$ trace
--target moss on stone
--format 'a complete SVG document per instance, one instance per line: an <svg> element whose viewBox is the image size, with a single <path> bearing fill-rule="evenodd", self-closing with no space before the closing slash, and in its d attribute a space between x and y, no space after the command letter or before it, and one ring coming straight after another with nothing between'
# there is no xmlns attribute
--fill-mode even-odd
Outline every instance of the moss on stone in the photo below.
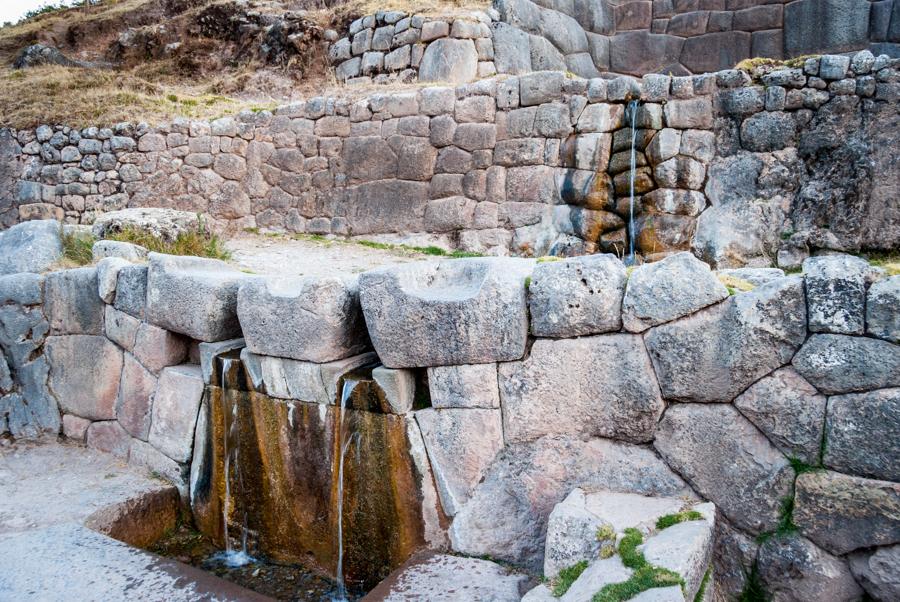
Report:
<svg viewBox="0 0 900 602"><path fill-rule="evenodd" d="M656 524L657 529L662 530L683 522L690 521L703 520L704 518L700 512L693 510L689 510L671 514L665 515L658 518Z"/></svg>
<svg viewBox="0 0 900 602"><path fill-rule="evenodd" d="M566 593L571 586L583 572L587 568L588 564L586 560L582 560L568 567L561 569L557 578L554 580L552 592L555 597L560 597Z"/></svg>

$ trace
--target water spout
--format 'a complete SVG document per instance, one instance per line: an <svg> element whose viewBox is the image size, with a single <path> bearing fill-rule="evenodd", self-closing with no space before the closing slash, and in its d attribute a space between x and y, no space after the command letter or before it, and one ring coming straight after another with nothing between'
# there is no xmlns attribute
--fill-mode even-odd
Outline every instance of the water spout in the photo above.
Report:
<svg viewBox="0 0 900 602"><path fill-rule="evenodd" d="M340 415L338 430L340 457L338 463L337 490L337 533L336 537L338 550L336 571L335 575L336 587L335 595L331 601L335 602L347 602L346 587L343 572L343 518L344 468L345 456L351 444L354 440L354 436L345 437L344 430L345 415L348 409L350 398L357 384L356 380L346 379L343 386L339 409Z"/></svg>
<svg viewBox="0 0 900 602"><path fill-rule="evenodd" d="M630 119L631 127L630 177L629 180L630 194L628 234L629 242L629 253L625 260L625 265L633 265L635 262L635 218L634 214L635 196L636 160L636 116L639 104L639 100L631 100L628 104L626 112L626 117Z"/></svg>

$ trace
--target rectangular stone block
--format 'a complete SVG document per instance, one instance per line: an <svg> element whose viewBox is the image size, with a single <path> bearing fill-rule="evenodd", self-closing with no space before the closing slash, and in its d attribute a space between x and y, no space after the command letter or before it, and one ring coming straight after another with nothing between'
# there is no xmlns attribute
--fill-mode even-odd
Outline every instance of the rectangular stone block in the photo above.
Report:
<svg viewBox="0 0 900 602"><path fill-rule="evenodd" d="M152 419L148 440L151 445L176 462L185 463L190 460L196 421L204 390L202 374L199 366L188 364L165 368L161 373L153 402Z"/></svg>
<svg viewBox="0 0 900 602"><path fill-rule="evenodd" d="M45 310L53 334L76 334L99 335L103 333L103 326L105 307L98 294L97 268L78 268L51 273L45 279Z"/></svg>

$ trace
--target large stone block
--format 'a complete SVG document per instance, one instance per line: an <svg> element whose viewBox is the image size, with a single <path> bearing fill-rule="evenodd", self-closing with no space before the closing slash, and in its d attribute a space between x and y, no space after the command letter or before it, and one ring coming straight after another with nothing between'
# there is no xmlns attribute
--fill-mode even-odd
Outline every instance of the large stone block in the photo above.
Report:
<svg viewBox="0 0 900 602"><path fill-rule="evenodd" d="M900 481L900 389L895 388L856 394L833 396L828 399L828 413L825 425L826 446L823 461L826 466L841 472L879 479Z"/></svg>
<svg viewBox="0 0 900 602"><path fill-rule="evenodd" d="M896 343L900 343L900 291L900 274L875 283L869 288L866 304L866 333Z"/></svg>
<svg viewBox="0 0 900 602"><path fill-rule="evenodd" d="M111 420L115 418L115 407L123 361L122 351L103 336L73 335L48 337L44 346L51 366L49 385L64 412L93 420Z"/></svg>
<svg viewBox="0 0 900 602"><path fill-rule="evenodd" d="M653 370L639 335L612 334L585 338L553 340L540 339L535 342L527 359L500 365L499 378L504 421L504 435L508 442L533 440L548 434L614 438L635 442L651 441L664 406Z"/></svg>
<svg viewBox="0 0 900 602"><path fill-rule="evenodd" d="M432 408L475 408L492 409L500 407L497 366L493 363L451 366L441 366L428 368L428 382Z"/></svg>
<svg viewBox="0 0 900 602"><path fill-rule="evenodd" d="M689 71L693 73L705 73L728 69L750 57L752 38L750 33L739 31L726 31L706 34L685 39L680 59L680 63Z"/></svg>
<svg viewBox="0 0 900 602"><path fill-rule="evenodd" d="M492 25L492 34L494 45L494 62L498 73L504 73L517 75L531 71L531 52L528 34L520 29L503 22L498 22Z"/></svg>
<svg viewBox="0 0 900 602"><path fill-rule="evenodd" d="M123 459L127 459L129 454L132 439L117 420L105 420L94 422L87 428L86 435L86 442L88 447L111 454Z"/></svg>
<svg viewBox="0 0 900 602"><path fill-rule="evenodd" d="M50 268L62 255L61 226L56 220L38 220L24 222L0 232L0 276L22 272L43 272Z"/></svg>
<svg viewBox="0 0 900 602"><path fill-rule="evenodd" d="M874 552L862 552L854 554L849 558L850 568L853 575L870 596L878 600L893 600L900 599L900 545L877 548Z"/></svg>
<svg viewBox="0 0 900 602"><path fill-rule="evenodd" d="M562 261L538 263L535 267L529 289L529 307L531 318L531 331L536 336L559 337L572 337L614 331L621 329L621 309L627 276L625 266L614 255L595 255L586 257L567 259Z"/></svg>
<svg viewBox="0 0 900 602"><path fill-rule="evenodd" d="M699 493L713 502L735 525L755 533L772 530L778 525L782 499L791 493L794 477L794 473L785 457L748 421L729 405L678 404L668 409L659 425L654 446L672 468L690 482Z"/></svg>
<svg viewBox="0 0 900 602"><path fill-rule="evenodd" d="M657 373L664 397L671 400L702 402L729 402L756 380L789 362L806 337L806 316L802 278L783 278L757 288L750 292L736 294L723 303L677 321L655 327L645 335L645 342Z"/></svg>
<svg viewBox="0 0 900 602"><path fill-rule="evenodd" d="M424 230L424 218L429 192L429 184L425 182L417 182L389 179L364 183L352 190L346 201L346 216L354 234L366 234L404 231L409 232L420 232Z"/></svg>
<svg viewBox="0 0 900 602"><path fill-rule="evenodd" d="M816 471L802 474L797 478L795 504L793 520L803 534L821 547L836 555L841 555L862 548L900 543L900 483L860 478L829 471Z"/></svg>
<svg viewBox="0 0 900 602"><path fill-rule="evenodd" d="M429 82L447 82L457 84L472 81L477 74L478 55L473 41L468 39L462 39L442 38L430 43L426 49L419 66L419 80Z"/></svg>
<svg viewBox="0 0 900 602"><path fill-rule="evenodd" d="M321 363L341 359L364 352L370 346L359 301L357 278L341 277L306 277L302 278L270 278L249 280L240 285L237 310L247 347L252 353Z"/></svg>
<svg viewBox="0 0 900 602"><path fill-rule="evenodd" d="M186 335L194 339L209 342L234 338L240 335L240 326L237 315L237 299L240 282L248 278L243 273L219 261L195 257L180 257L151 253L147 285L147 320L163 328Z"/></svg>
<svg viewBox="0 0 900 602"><path fill-rule="evenodd" d="M140 363L156 375L164 368L179 364L185 359L188 353L189 341L182 336L146 323L142 323L136 333L133 353Z"/></svg>
<svg viewBox="0 0 900 602"><path fill-rule="evenodd" d="M900 386L900 346L881 340L843 335L818 334L810 337L793 359L793 364L797 371L821 391L827 394L839 394Z"/></svg>
<svg viewBox="0 0 900 602"><path fill-rule="evenodd" d="M535 572L540 572L543 564L547 520L554 506L561 501L577 486L587 489L602 489L630 493L695 498L689 487L648 448L601 439L581 440L562 437L546 437L529 443L507 445L500 453L469 501L456 515L450 530L450 537L454 551L476 556L485 554L524 566Z"/></svg>
<svg viewBox="0 0 900 602"><path fill-rule="evenodd" d="M466 364L516 360L524 356L528 327L525 280L532 270L533 262L521 259L479 258L408 264L380 268L361 274L359 282L361 302L374 347L385 366L395 368Z"/></svg>
<svg viewBox="0 0 900 602"><path fill-rule="evenodd" d="M192 364L165 368L161 373L153 403L152 418L148 442L175 462L186 463L191 459L191 454L195 427L204 389L204 384L200 367Z"/></svg>
<svg viewBox="0 0 900 602"><path fill-rule="evenodd" d="M97 335L102 334L105 309L104 304L98 295L97 268L79 268L51 273L45 278L45 309L53 334L82 334Z"/></svg>
<svg viewBox="0 0 900 602"><path fill-rule="evenodd" d="M842 52L866 47L868 34L870 6L866 3L841 0L800 0L786 5L784 11L784 43L787 56L797 56L827 52Z"/></svg>
<svg viewBox="0 0 900 602"><path fill-rule="evenodd" d="M733 401L739 411L758 427L786 456L796 458L810 465L818 465L820 457L823 429L826 411L826 398L792 368L785 367L758 381Z"/></svg>
<svg viewBox="0 0 900 602"><path fill-rule="evenodd" d="M863 334L865 323L865 309L867 284L873 277L873 270L865 260L850 255L830 255L807 258L803 263L807 300L809 331L814 332L829 332L839 334Z"/></svg>
<svg viewBox="0 0 900 602"><path fill-rule="evenodd" d="M131 354L125 353L124 362L115 413L118 421L129 434L143 441L147 440L149 433L151 417L151 410L157 384L157 378L139 363Z"/></svg>
<svg viewBox="0 0 900 602"><path fill-rule="evenodd" d="M104 239L107 235L131 228L146 232L154 237L173 242L182 234L196 231L202 227L201 219L198 213L161 208L129 208L105 213L98 216L92 227L93 235L99 239Z"/></svg>
<svg viewBox="0 0 900 602"><path fill-rule="evenodd" d="M129 261L116 257L108 257L100 260L97 265L96 269L98 288L98 295L104 303L110 304L114 301L117 285L118 272L124 267L131 265Z"/></svg>
<svg viewBox="0 0 900 602"><path fill-rule="evenodd" d="M503 445L503 430L500 410L474 409L431 409L416 411L416 420L419 425L432 468L443 508L447 515L454 516L469 499L474 488L481 480L487 468Z"/></svg>
<svg viewBox="0 0 900 602"><path fill-rule="evenodd" d="M826 600L838 602L852 602L861 598L863 592L854 579L846 562L827 553L805 538L794 534L771 537L760 546L758 561L758 572L760 580L767 593L774 600L794 600L798 601L817 600Z"/></svg>
<svg viewBox="0 0 900 602"><path fill-rule="evenodd" d="M144 317L146 309L146 294L148 267L144 265L132 265L120 269L117 276L117 280L114 307L118 310L140 319Z"/></svg>

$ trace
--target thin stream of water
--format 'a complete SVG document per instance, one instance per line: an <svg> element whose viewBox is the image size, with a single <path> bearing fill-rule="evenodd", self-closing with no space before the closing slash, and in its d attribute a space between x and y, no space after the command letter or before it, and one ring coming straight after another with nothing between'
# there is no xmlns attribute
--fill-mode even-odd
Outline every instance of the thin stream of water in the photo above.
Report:
<svg viewBox="0 0 900 602"><path fill-rule="evenodd" d="M345 379L343 386L339 409L340 415L338 431L340 455L338 465L337 502L337 533L336 537L338 546L337 564L335 577L336 585L336 591L332 602L347 602L347 595L343 572L343 492L344 488L343 481L345 455L355 437L351 436L344 438L344 425L348 402L357 383L355 380Z"/></svg>

